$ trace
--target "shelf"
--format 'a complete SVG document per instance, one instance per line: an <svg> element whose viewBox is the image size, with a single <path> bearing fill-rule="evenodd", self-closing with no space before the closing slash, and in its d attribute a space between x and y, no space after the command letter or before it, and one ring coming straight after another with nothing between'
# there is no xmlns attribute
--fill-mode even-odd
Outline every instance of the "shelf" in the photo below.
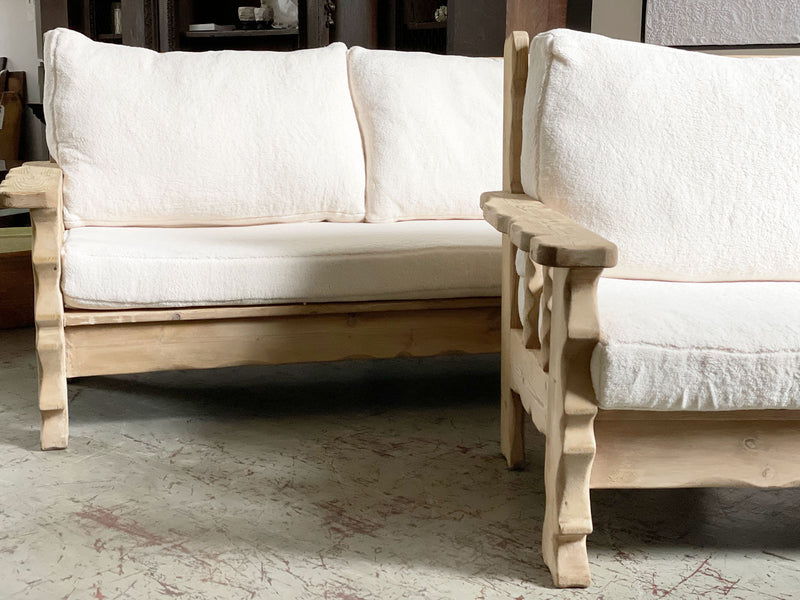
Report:
<svg viewBox="0 0 800 600"><path fill-rule="evenodd" d="M293 28L291 29L276 29L254 30L240 30L218 31L192 31L184 32L183 35L188 38L226 38L249 37L258 37L281 36L299 35L299 28Z"/></svg>
<svg viewBox="0 0 800 600"><path fill-rule="evenodd" d="M410 30L424 30L441 29L445 29L447 26L446 20L445 22L437 22L434 21L430 22L412 22L406 23L406 28Z"/></svg>

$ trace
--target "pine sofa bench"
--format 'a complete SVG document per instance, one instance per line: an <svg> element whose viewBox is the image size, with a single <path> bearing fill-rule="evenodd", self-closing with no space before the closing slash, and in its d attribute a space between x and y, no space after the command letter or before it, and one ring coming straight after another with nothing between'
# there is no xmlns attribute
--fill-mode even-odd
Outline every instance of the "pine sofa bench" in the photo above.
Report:
<svg viewBox="0 0 800 600"><path fill-rule="evenodd" d="M51 163L29 163L12 171L0 187L0 206L30 208L34 231L35 314L43 449L66 448L68 440L67 379L72 377L162 370L383 357L495 352L499 350L501 236L482 220L479 193L502 184L502 60L346 48L343 44L287 53L263 52L154 53L148 50L95 43L77 33L61 29L46 33L44 102Z"/></svg>
<svg viewBox="0 0 800 600"><path fill-rule="evenodd" d="M592 531L590 489L733 486L786 487L800 485L800 128L800 57L746 58L721 57L610 39L590 34L555 29L529 41L526 33L516 32L507 40L505 56L504 189L481 197L485 218L503 234L501 446L511 468L523 464L525 412L546 436L545 478L546 510L542 541L543 555L558 587L590 585L586 538Z"/></svg>

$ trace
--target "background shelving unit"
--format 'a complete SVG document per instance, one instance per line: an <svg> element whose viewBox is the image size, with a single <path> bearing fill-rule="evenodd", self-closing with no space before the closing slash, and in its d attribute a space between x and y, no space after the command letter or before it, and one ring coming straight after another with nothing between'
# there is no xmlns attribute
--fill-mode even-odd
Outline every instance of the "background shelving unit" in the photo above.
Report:
<svg viewBox="0 0 800 600"><path fill-rule="evenodd" d="M121 0L122 18L122 33L115 33L112 8L113 0L40 0L42 32L57 27L67 27L81 32L93 39L104 42L143 47L161 51L178 50L256 49L287 50L328 45L330 40L329 31L335 4L332 0L299 0L299 28L286 30L237 30L233 32L188 32L191 23L216 23L222 25L235 25L237 21L237 7L246 5L259 6L260 0Z"/></svg>
<svg viewBox="0 0 800 600"><path fill-rule="evenodd" d="M122 16L122 34L113 34L112 0L40 0L42 32L57 27L70 27L98 40L165 51L174 50L264 49L269 50L286 50L324 46L333 41L366 47L483 56L497 56L501 54L507 24L535 31L539 22L525 23L517 13L526 17L556 14L556 9L544 10L537 4L545 0L299 0L299 28L291 30L239 30L235 32L189 32L189 25L195 23L236 24L238 5L260 5L260 0L121 0ZM449 8L447 22L436 23L434 13L443 4ZM591 0L570 0L569 5L585 4ZM546 0L554 5L566 0Z"/></svg>

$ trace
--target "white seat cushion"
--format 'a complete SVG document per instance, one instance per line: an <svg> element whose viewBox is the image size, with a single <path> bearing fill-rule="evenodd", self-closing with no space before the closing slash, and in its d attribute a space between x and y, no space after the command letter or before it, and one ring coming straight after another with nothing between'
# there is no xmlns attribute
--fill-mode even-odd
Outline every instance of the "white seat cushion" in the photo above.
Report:
<svg viewBox="0 0 800 600"><path fill-rule="evenodd" d="M64 245L62 286L67 306L82 308L172 307L229 304L276 304L281 303L500 296L501 236L484 221L414 221L388 224L301 223L238 227L195 228L74 228L68 231Z"/></svg>
<svg viewBox="0 0 800 600"><path fill-rule="evenodd" d="M522 181L525 192L619 245L619 265L606 275L618 277L686 281L800 280L800 57L742 59L709 55L616 40L574 31L556 30L533 39L523 119Z"/></svg>
<svg viewBox="0 0 800 600"><path fill-rule="evenodd" d="M44 102L49 150L64 172L64 220L67 228L91 225L191 226L326 220L355 222L364 217L365 168L361 138L349 89L345 45L293 52L248 52L158 53L140 48L97 43L73 31L58 29L46 33Z"/></svg>
<svg viewBox="0 0 800 600"><path fill-rule="evenodd" d="M356 47L349 50L348 61L352 93L363 135L367 166L366 219L373 222L421 219L482 218L479 201L481 192L502 188L503 66L502 60L403 52L371 50Z"/></svg>
<svg viewBox="0 0 800 600"><path fill-rule="evenodd" d="M607 409L678 410L800 409L800 282L685 283L621 280L602 278L598 288L601 339L593 354L591 370L593 382L600 406Z"/></svg>

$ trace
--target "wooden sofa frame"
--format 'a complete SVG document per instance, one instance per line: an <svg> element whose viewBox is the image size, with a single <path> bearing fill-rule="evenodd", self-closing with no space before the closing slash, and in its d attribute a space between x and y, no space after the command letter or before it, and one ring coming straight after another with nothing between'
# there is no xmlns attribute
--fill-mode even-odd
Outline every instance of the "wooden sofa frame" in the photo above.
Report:
<svg viewBox="0 0 800 600"><path fill-rule="evenodd" d="M254 364L276 364L368 358L499 352L499 297L390 301L289 304L258 306L220 306L191 308L122 310L81 310L65 308L61 292L61 250L64 231L62 216L62 172L55 163L33 162L11 170L0 186L0 206L30 209L33 232L34 309L38 366L38 399L42 418L41 449L66 449L68 441L67 378L178 369L210 368Z"/></svg>
<svg viewBox="0 0 800 600"><path fill-rule="evenodd" d="M520 468L524 462L523 425L527 411L537 429L546 435L545 477L546 509L542 541L544 559L558 587L585 587L591 583L585 536L592 532L590 489L623 488L736 487L794 487L800 485L800 410L759 410L712 412L665 412L599 409L591 381L590 360L599 335L596 288L604 268L616 265L617 247L523 193L521 178L522 111L527 80L529 41L527 33L513 32L505 46L504 191L482 194L484 218L503 233L501 420L501 448L510 468ZM515 266L517 248L528 254L524 278L523 320L519 316L517 293L519 279Z"/></svg>

